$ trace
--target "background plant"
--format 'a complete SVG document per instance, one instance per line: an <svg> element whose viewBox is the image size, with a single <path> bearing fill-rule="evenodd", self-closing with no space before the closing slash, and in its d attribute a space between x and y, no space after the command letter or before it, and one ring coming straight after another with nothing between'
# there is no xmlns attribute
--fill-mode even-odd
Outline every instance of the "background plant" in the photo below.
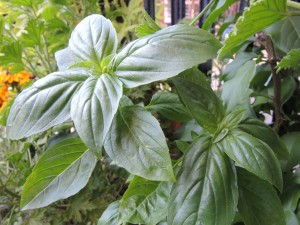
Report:
<svg viewBox="0 0 300 225"><path fill-rule="evenodd" d="M261 0L253 3L239 19L223 46L208 32L186 25L176 25L162 30L146 15L144 23L139 27L141 37L118 52L116 34L110 21L96 15L85 18L72 33L68 47L56 54L60 71L48 75L20 94L14 103L7 122L9 138L18 139L35 135L59 124L65 126L72 120L80 138L72 135L51 145L42 156L24 185L21 203L23 209L43 207L59 199L71 196L85 186L94 168L98 168L97 161L102 160L108 155L117 166L123 167L133 175L128 188L121 199L111 204L101 217L98 224L239 224L298 224L298 202L299 196L298 167L299 163L297 143L298 133L292 133L298 121L289 118L298 114L297 102L294 98L292 104L286 113L285 104L297 94L298 80L297 28L292 21L297 20L299 5L291 2ZM238 51L233 61L227 66L222 76L224 83L218 97L212 90L206 76L193 66L217 56L221 59ZM131 88L172 77L170 88L175 86L176 93L159 92L154 95L149 104L135 104L123 94L123 89ZM157 118L164 118L181 122L167 144ZM285 26L273 27L284 21L291 24L290 39L295 38L290 52L283 53L278 43L287 43L279 30ZM209 8L212 13L207 28L232 1L224 1L222 5L213 0L210 5L192 21L191 26ZM274 117L271 121L273 128L256 118L272 109ZM284 92L285 75L294 83ZM179 150L170 159L168 145L173 149ZM93 42L77 42L84 37L89 37ZM267 27L263 34L247 39ZM248 100L254 96L254 104ZM101 31L95 24L101 25ZM273 80L273 86L267 80ZM30 116L34 110L35 117ZM282 56L282 61L276 65Z"/></svg>

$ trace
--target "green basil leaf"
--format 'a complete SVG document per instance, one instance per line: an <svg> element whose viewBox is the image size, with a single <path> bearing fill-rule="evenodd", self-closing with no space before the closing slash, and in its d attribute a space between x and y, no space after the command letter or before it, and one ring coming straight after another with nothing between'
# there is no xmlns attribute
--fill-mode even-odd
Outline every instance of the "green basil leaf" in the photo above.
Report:
<svg viewBox="0 0 300 225"><path fill-rule="evenodd" d="M146 107L147 110L155 111L161 114L170 120L176 121L180 121L184 122L192 119L189 113L176 94L168 92L158 92L153 95L153 96L150 103Z"/></svg>
<svg viewBox="0 0 300 225"><path fill-rule="evenodd" d="M218 142L223 150L229 157L235 161L236 166L241 167L245 169L254 174L260 178L267 181L275 186L280 191L282 191L282 177L280 165L278 160L273 152L269 146L265 143L251 135L243 131L241 131L235 128L228 132L227 136L220 142Z"/></svg>
<svg viewBox="0 0 300 225"><path fill-rule="evenodd" d="M65 49L60 50L56 52L55 53L55 58L59 71L63 71L68 69L69 67L75 63L75 60L73 59L69 50L69 48L65 48Z"/></svg>
<svg viewBox="0 0 300 225"><path fill-rule="evenodd" d="M168 206L168 225L212 225L210 224L226 225L231 224L235 215L238 199L238 193L235 168L231 161L224 152L215 145L211 145L211 138L203 137L193 143L191 147L188 151L184 159L182 167L177 177L177 181L173 186Z"/></svg>
<svg viewBox="0 0 300 225"><path fill-rule="evenodd" d="M286 159L289 157L289 153L287 148L283 141L280 138L272 129L263 122L257 119L251 118L247 118L247 119L241 122L237 127L237 129L245 132L262 141L268 145L273 151L279 159Z"/></svg>
<svg viewBox="0 0 300 225"><path fill-rule="evenodd" d="M219 52L219 58L223 58L229 54L231 55L235 52L233 51L234 47L238 45L252 35L261 31L265 28L274 23L282 19L287 16L286 5L286 0L276 0L278 1L270 0L260 0L255 2L248 8L246 8L242 16L238 20L235 26L230 33L228 39L226 40L224 45Z"/></svg>
<svg viewBox="0 0 300 225"><path fill-rule="evenodd" d="M238 173L239 197L238 209L243 221L246 225L264 225L268 224L285 225L285 218L283 209L279 198L275 190L269 183L242 169L238 169Z"/></svg>
<svg viewBox="0 0 300 225"><path fill-rule="evenodd" d="M76 130L86 146L98 156L100 156L104 140L110 128L114 116L117 111L120 100L122 96L122 83L116 78L107 74L104 74L99 77L97 76L93 76L86 80L72 101L71 110L71 117L74 122Z"/></svg>
<svg viewBox="0 0 300 225"><path fill-rule="evenodd" d="M284 189L281 197L282 203L283 206L285 210L296 211L299 202L300 196L300 170L299 168L292 172L289 172L285 177Z"/></svg>
<svg viewBox="0 0 300 225"><path fill-rule="evenodd" d="M76 27L72 33L69 42L69 52L71 56L76 62L81 61L90 61L96 64L101 65L101 61L107 56L116 53L117 46L118 42L116 32L111 22L103 16L94 14L96 15L91 15L82 20Z"/></svg>
<svg viewBox="0 0 300 225"><path fill-rule="evenodd" d="M123 167L131 173L149 180L166 181L174 180L174 178L172 166L168 148L164 134L156 118L152 116L150 112L146 111L143 107L137 106L128 106L120 108L115 117L110 130L107 136L104 146L107 153L110 157L118 166Z"/></svg>
<svg viewBox="0 0 300 225"><path fill-rule="evenodd" d="M115 73L126 86L130 88L175 76L181 72L196 65L207 61L207 60L215 57L217 52L220 47L220 43L216 40L214 36L208 32L192 26L184 25L175 25L161 30L155 33L136 40L127 45L123 50L117 54L112 62L112 68Z"/></svg>
<svg viewBox="0 0 300 225"><path fill-rule="evenodd" d="M30 88L26 89L18 95L13 104L7 120L8 138L13 139L20 139L46 130L54 126L64 122L70 118L70 109L71 101L74 95L78 90L83 82L91 75L84 71L65 71L63 72L55 72L35 82Z"/></svg>
<svg viewBox="0 0 300 225"><path fill-rule="evenodd" d="M118 219L119 215L119 213L120 201L118 200L109 205L103 213L98 222L97 225L117 225L121 224Z"/></svg>
<svg viewBox="0 0 300 225"><path fill-rule="evenodd" d="M229 8L229 6L239 0L214 0L214 2L211 8L207 14L207 18L206 18L204 23L202 27L203 29L208 30L210 27L215 21L223 12L224 11Z"/></svg>
<svg viewBox="0 0 300 225"><path fill-rule="evenodd" d="M293 49L295 49L300 48L300 27L299 22L300 16L290 16L285 19L277 22L266 29L267 35L268 33L271 37L273 42L278 54L281 53L282 57L283 56L287 53Z"/></svg>
<svg viewBox="0 0 300 225"><path fill-rule="evenodd" d="M60 199L64 199L77 193L86 185L96 164L96 159L92 153L86 149L86 148L79 138L75 139L71 138L62 141L49 148L42 156L27 179L22 191L21 206L22 210L38 208L46 206Z"/></svg>
<svg viewBox="0 0 300 225"><path fill-rule="evenodd" d="M171 182L166 182L150 181L136 176L130 184L128 188L124 194L122 199L120 209L119 220L123 222L129 222L135 224L140 224L155 225L162 220L167 217L167 202L169 197L172 184Z"/></svg>
<svg viewBox="0 0 300 225"><path fill-rule="evenodd" d="M216 130L224 115L224 111L223 106L220 100L213 91L202 73L196 68L192 68L183 72L178 76L172 79L175 85L179 95L183 102L186 106L190 113L197 122L203 127L213 132Z"/></svg>
<svg viewBox="0 0 300 225"><path fill-rule="evenodd" d="M300 162L300 153L299 149L300 143L300 132L290 132L292 133L288 133L282 136L282 140L285 144L287 148L289 153L289 157L286 163L285 167L285 171L289 171Z"/></svg>
<svg viewBox="0 0 300 225"><path fill-rule="evenodd" d="M220 125L221 127L229 129L233 129L235 127L244 119L245 115L245 110L243 109L239 110L236 110L232 112L225 116Z"/></svg>
<svg viewBox="0 0 300 225"><path fill-rule="evenodd" d="M256 66L255 62L251 60L244 64L237 70L236 75L236 76L229 80L228 80L223 84L221 97L225 106L226 110L226 112L230 112L234 110L241 109L247 109L247 115L252 114L252 110L250 104L250 98L251 90L249 89L250 83L253 78L255 75L256 70Z"/></svg>

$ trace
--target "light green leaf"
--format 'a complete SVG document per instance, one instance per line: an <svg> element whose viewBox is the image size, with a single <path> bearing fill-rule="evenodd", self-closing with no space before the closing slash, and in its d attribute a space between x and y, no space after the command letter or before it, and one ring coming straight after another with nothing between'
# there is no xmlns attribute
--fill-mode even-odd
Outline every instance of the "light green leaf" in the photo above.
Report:
<svg viewBox="0 0 300 225"><path fill-rule="evenodd" d="M26 32L21 37L21 41L24 46L29 47L40 46L41 44L42 36L44 29L44 24L42 23L38 23L38 21L36 20L30 19L32 20L29 20L25 28Z"/></svg>
<svg viewBox="0 0 300 225"><path fill-rule="evenodd" d="M86 80L72 101L71 110L71 117L74 122L75 127L79 135L88 148L98 156L100 156L104 140L110 128L114 116L117 111L120 100L122 96L122 83L116 78L107 74L104 74L99 77L97 76L93 76Z"/></svg>
<svg viewBox="0 0 300 225"><path fill-rule="evenodd" d="M149 15L145 10L144 13L144 18L141 24L139 24L136 28L136 32L138 37L141 37L146 36L152 34L161 29Z"/></svg>
<svg viewBox="0 0 300 225"><path fill-rule="evenodd" d="M19 139L33 135L46 130L54 126L64 122L70 118L70 106L73 96L82 85L82 83L91 75L84 71L67 71L63 72L55 72L37 81L29 88L25 90L18 95L13 104L7 120L8 138L13 139Z"/></svg>
<svg viewBox="0 0 300 225"><path fill-rule="evenodd" d="M18 42L13 42L13 43L3 46L2 50L1 50L0 59L1 65L14 63L18 64L22 64L22 47L20 43ZM2 54L4 55L1 56L1 54Z"/></svg>
<svg viewBox="0 0 300 225"><path fill-rule="evenodd" d="M238 169L238 173L239 197L238 209L243 221L247 225L265 225L267 224L286 225L285 221L284 212L279 198L275 190L269 183L258 178L252 174L242 169Z"/></svg>
<svg viewBox="0 0 300 225"><path fill-rule="evenodd" d="M223 12L224 11L229 8L229 6L233 4L235 2L239 0L214 0L214 2L211 8L207 14L208 15L202 27L203 29L208 30L215 21Z"/></svg>
<svg viewBox="0 0 300 225"><path fill-rule="evenodd" d="M94 14L96 15L91 15L82 20L76 27L72 33L69 42L69 46L68 46L71 57L75 62L82 61L90 61L99 65L100 66L103 59L107 56L116 53L117 46L118 42L116 32L111 22L103 16Z"/></svg>
<svg viewBox="0 0 300 225"><path fill-rule="evenodd" d="M224 115L224 110L221 102L211 88L209 84L202 73L196 68L192 68L183 72L178 76L172 79L175 85L179 95L183 102L186 106L190 113L197 122L203 127L213 132L216 130Z"/></svg>
<svg viewBox="0 0 300 225"><path fill-rule="evenodd" d="M202 137L193 143L191 147L188 151L184 159L182 167L177 177L177 181L172 188L170 199L168 205L168 225L213 225L227 225L232 223L236 210L238 199L238 193L235 168L233 164L223 151L215 145L210 145L211 139L206 137Z"/></svg>
<svg viewBox="0 0 300 225"><path fill-rule="evenodd" d="M261 31L265 28L274 23L282 19L287 16L286 5L286 0L276 0L278 1L270 0L258 0L253 3L249 8L246 8L242 16L238 20L235 26L232 30L229 36L224 45L219 52L218 58L222 58L228 55L232 55L234 52L231 50L238 45L252 35Z"/></svg>
<svg viewBox="0 0 300 225"><path fill-rule="evenodd" d="M150 181L139 177L135 177L124 194L121 203L120 209L119 220L123 222L129 222L135 224L140 224L155 225L162 220L167 217L167 202L169 197L172 184L171 182L166 182Z"/></svg>
<svg viewBox="0 0 300 225"><path fill-rule="evenodd" d="M293 49L295 49L300 48L300 26L299 19L300 21L300 16L290 16L283 20L279 21L266 29L267 34L271 36L272 40L277 51L276 53L281 53L283 57L286 53L287 53Z"/></svg>
<svg viewBox="0 0 300 225"><path fill-rule="evenodd" d="M189 113L185 107L181 102L179 98L176 94L168 92L158 92L153 95L153 96L150 103L146 107L146 109L151 111L155 111L161 114L170 120L176 121L180 121L184 122L192 119Z"/></svg>
<svg viewBox="0 0 300 225"><path fill-rule="evenodd" d="M235 128L228 132L227 136L220 142L217 143L229 157L235 161L236 166L241 167L245 169L254 174L260 178L267 181L271 184L275 186L280 191L282 191L282 177L280 165L278 160L273 152L267 144L256 138L250 134L239 130Z"/></svg>
<svg viewBox="0 0 300 225"><path fill-rule="evenodd" d="M9 101L4 107L4 108L1 109L0 114L0 125L5 126L6 126L6 122L10 112L10 110L14 101L14 98L10 100Z"/></svg>
<svg viewBox="0 0 300 225"><path fill-rule="evenodd" d="M299 70L300 68L300 48L296 49L293 49L287 53L287 55L283 57L283 59L278 63L277 68L277 72L281 71L279 70L287 69L291 68L295 70Z"/></svg>
<svg viewBox="0 0 300 225"><path fill-rule="evenodd" d="M96 164L96 159L92 153L86 149L85 145L81 141L80 139L70 139L72 138L61 141L49 148L42 156L34 168L31 174L27 179L22 191L21 206L22 210L32 209L46 206L60 199L64 199L77 193L86 185Z"/></svg>
<svg viewBox="0 0 300 225"><path fill-rule="evenodd" d="M248 118L245 120L237 126L237 129L245 132L262 141L268 145L273 151L279 159L287 159L289 154L288 150L286 146L282 140L280 138L277 133L276 133L268 126L263 122L257 119L252 118Z"/></svg>
<svg viewBox="0 0 300 225"><path fill-rule="evenodd" d="M252 113L252 110L250 106L250 97L251 91L249 87L251 81L255 75L255 71L256 65L254 61L248 61L248 62L244 64L237 70L236 75L236 76L229 80L228 80L223 84L221 97L223 101L224 105L225 103L226 112L230 112L237 109L247 109L247 113L248 115Z"/></svg>
<svg viewBox="0 0 300 225"><path fill-rule="evenodd" d="M286 223L288 225L300 225L300 223L299 219L298 219L296 214L292 211L289 210L284 212L285 213L285 217Z"/></svg>
<svg viewBox="0 0 300 225"><path fill-rule="evenodd" d="M115 117L108 135L104 146L107 153L110 157L118 166L123 167L131 173L149 180L164 181L174 180L174 177L168 148L164 134L156 118L152 116L150 112L144 110L144 108L139 106L128 106L120 108Z"/></svg>
<svg viewBox="0 0 300 225"><path fill-rule="evenodd" d="M121 224L118 219L119 215L119 213L120 201L118 200L109 205L103 213L98 222L97 225L117 225Z"/></svg>
<svg viewBox="0 0 300 225"><path fill-rule="evenodd" d="M208 32L192 26L184 25L175 25L163 29L155 33L136 40L127 45L114 59L111 66L115 73L126 86L130 88L155 81L169 78L175 76L181 72L196 65L207 61L207 60L215 57L217 52L220 47L220 43L216 40L214 36Z"/></svg>

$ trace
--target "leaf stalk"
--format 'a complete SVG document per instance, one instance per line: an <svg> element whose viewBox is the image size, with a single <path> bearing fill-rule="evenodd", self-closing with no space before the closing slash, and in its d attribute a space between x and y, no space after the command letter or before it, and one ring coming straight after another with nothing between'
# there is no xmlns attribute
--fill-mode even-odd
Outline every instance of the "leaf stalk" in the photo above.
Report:
<svg viewBox="0 0 300 225"><path fill-rule="evenodd" d="M210 1L204 9L195 17L189 25L191 26L195 25L200 18L207 12L209 8L213 5L214 1Z"/></svg>

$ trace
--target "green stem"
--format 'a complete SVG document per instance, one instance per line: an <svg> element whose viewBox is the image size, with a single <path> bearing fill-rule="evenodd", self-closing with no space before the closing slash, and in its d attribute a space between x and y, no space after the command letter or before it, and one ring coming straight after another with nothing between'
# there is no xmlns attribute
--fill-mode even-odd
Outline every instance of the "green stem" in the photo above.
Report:
<svg viewBox="0 0 300 225"><path fill-rule="evenodd" d="M300 3L299 3L292 1L288 0L287 2L287 6L292 8L300 10Z"/></svg>
<svg viewBox="0 0 300 225"><path fill-rule="evenodd" d="M195 25L200 18L206 13L209 8L213 5L214 1L210 1L206 7L195 17L189 25L191 26Z"/></svg>

